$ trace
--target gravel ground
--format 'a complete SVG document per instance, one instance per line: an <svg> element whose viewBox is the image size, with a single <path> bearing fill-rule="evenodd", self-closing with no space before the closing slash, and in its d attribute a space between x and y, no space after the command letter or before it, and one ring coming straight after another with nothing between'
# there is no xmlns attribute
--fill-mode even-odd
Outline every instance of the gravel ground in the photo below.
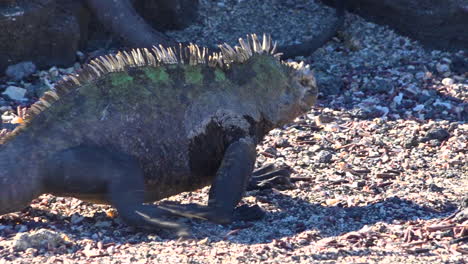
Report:
<svg viewBox="0 0 468 264"><path fill-rule="evenodd" d="M361 18L348 13L345 29L333 40L309 57L301 58L311 64L316 72L321 91L319 103L311 111L288 126L272 131L258 149L258 166L267 163L289 166L292 173L292 185L248 192L242 203L259 205L268 212L264 220L253 222L238 222L223 226L196 220L186 220L192 228L195 240L179 240L167 232L141 233L124 225L111 207L88 204L79 200L44 195L35 200L31 207L21 212L0 217L0 263L272 263L465 263L468 252L468 175L467 158L468 126L468 54L457 52L426 51L417 43L399 35L387 28L366 22ZM307 35L305 21L314 21L310 14L333 16L333 10L324 8L308 1L202 1L202 14L210 12L213 18L200 17L200 25L191 26L184 33L172 31L171 35L185 41L181 36L191 36L193 41L199 43L209 40L231 42L249 32L275 32L274 37L282 43L291 43ZM63 74L77 68L78 64L71 68L39 71L19 81L1 79L0 92L11 86L27 89L21 100L0 99L4 133L12 129L14 120L23 112L15 106L29 104ZM180 194L168 200L188 202L206 202L207 192L207 188L196 192Z"/></svg>

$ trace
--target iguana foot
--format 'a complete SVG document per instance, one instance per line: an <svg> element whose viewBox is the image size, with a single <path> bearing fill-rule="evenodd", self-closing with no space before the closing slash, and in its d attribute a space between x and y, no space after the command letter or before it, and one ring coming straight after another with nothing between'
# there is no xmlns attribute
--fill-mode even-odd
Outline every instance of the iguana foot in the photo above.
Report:
<svg viewBox="0 0 468 264"><path fill-rule="evenodd" d="M280 189L290 189L293 185L290 180L290 175L291 173L289 167L285 166L279 167L279 168L274 165L270 163L265 165L258 169L253 172L248 185L247 190L258 190L269 189L274 187Z"/></svg>
<svg viewBox="0 0 468 264"><path fill-rule="evenodd" d="M181 216L189 218L196 218L210 221L221 224L228 224L234 221L253 221L262 219L265 215L265 211L261 207L257 205L250 206L248 205L244 205L236 207L232 215L223 217L216 213L215 209L210 207L197 204L179 204L171 202L164 202L159 205L160 209L166 210L172 214Z"/></svg>
<svg viewBox="0 0 468 264"><path fill-rule="evenodd" d="M211 221L216 223L223 224L230 223L232 220L232 215L222 215L216 212L216 208L210 208L210 207L192 203L190 204L180 204L172 202L167 201L160 204L158 207L169 212L175 215L181 216L183 217L201 219Z"/></svg>
<svg viewBox="0 0 468 264"><path fill-rule="evenodd" d="M266 214L264 210L259 206L257 205L249 206L245 204L238 207L234 210L233 220L236 221L253 221L263 219Z"/></svg>
<svg viewBox="0 0 468 264"><path fill-rule="evenodd" d="M119 215L125 223L138 229L142 229L148 231L152 231L156 228L162 228L172 230L174 231L176 236L185 238L190 237L190 232L187 226L181 223L175 221L175 219L169 219L172 218L177 217L177 216L166 210L157 207L153 205L140 205L133 207L129 207L125 209L120 208Z"/></svg>

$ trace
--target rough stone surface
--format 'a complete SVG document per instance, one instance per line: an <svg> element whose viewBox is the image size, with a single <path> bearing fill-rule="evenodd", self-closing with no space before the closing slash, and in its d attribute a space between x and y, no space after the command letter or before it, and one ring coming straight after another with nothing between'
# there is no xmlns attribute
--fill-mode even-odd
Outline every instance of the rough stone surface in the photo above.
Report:
<svg viewBox="0 0 468 264"><path fill-rule="evenodd" d="M30 1L17 1L17 5L6 5L0 4L0 47L0 73L3 73L8 66L22 61L33 61L37 66L42 67L53 65L65 65L72 64L75 60L75 54L78 47L80 36L80 28L78 19L73 14L72 6L70 1L66 0L57 1L53 0L34 0Z"/></svg>
<svg viewBox="0 0 468 264"><path fill-rule="evenodd" d="M432 0L354 0L352 1L346 1L347 9L375 22L381 24L389 25L400 33L419 41L424 45L431 48L455 50L460 49L468 50L468 30L465 29L468 24L468 2L465 0L446 0L442 1ZM335 2L334 0L321 0L327 4Z"/></svg>
<svg viewBox="0 0 468 264"><path fill-rule="evenodd" d="M161 31L182 29L188 26L197 18L198 4L198 0L164 0L142 1L133 0L135 8L146 21L156 29Z"/></svg>
<svg viewBox="0 0 468 264"><path fill-rule="evenodd" d="M0 76L4 73L6 67L24 60L32 61L42 68L54 65L64 66L74 62L78 48L87 49L96 49L100 47L119 46L118 39L111 36L80 1L66 0L27 0L8 1L2 0L0 4L0 55ZM147 22L158 30L179 29L185 28L196 19L198 2L193 0L179 0L175 1L159 0L151 1L134 1L135 7Z"/></svg>

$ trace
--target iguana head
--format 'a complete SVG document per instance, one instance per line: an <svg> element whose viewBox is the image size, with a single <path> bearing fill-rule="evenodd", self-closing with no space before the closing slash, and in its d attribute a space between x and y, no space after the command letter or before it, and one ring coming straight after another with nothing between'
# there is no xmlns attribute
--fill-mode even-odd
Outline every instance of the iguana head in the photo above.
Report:
<svg viewBox="0 0 468 264"><path fill-rule="evenodd" d="M299 116L310 110L311 106L315 104L318 95L318 91L314 75L310 68L302 62L299 63L295 62L282 62L282 66L287 76L287 83L285 83L286 87L278 89L280 92L277 104L278 111L275 116L271 116L272 120L271 121L278 126L280 126L292 121Z"/></svg>
<svg viewBox="0 0 468 264"><path fill-rule="evenodd" d="M221 51L218 56L222 59L220 65L230 82L235 82L234 91L246 105L255 105L255 108L261 115L265 119L275 127L281 126L292 121L297 117L309 110L316 100L318 92L314 76L308 65L291 61L284 61L280 60L281 53L276 53L276 44L272 44L269 36L264 35L261 42L255 34L247 35L247 40L239 39L239 46L232 47L227 44L220 45Z"/></svg>

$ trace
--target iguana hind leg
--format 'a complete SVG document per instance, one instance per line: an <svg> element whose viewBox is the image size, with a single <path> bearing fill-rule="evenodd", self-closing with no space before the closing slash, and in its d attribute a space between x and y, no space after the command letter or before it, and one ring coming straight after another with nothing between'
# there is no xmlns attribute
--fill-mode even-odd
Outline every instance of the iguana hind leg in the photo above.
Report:
<svg viewBox="0 0 468 264"><path fill-rule="evenodd" d="M160 206L172 212L172 213L188 217L206 219L218 223L229 223L233 220L253 220L263 217L264 213L258 206L249 207L243 206L236 208L245 191L252 173L256 157L255 145L244 138L230 144L226 150L221 164L210 190L209 197L208 206L203 206L195 204L190 204L176 205L167 203Z"/></svg>
<svg viewBox="0 0 468 264"><path fill-rule="evenodd" d="M174 221L167 220L167 216L174 216L173 214L154 205L144 205L144 180L141 168L137 160L130 156L122 153L112 152L102 148L87 146L80 146L65 150L52 156L45 166L47 191L56 195L71 196L91 201L111 203L118 211L121 218L128 224L135 227L147 229L162 228L175 229L179 236L189 235L184 226Z"/></svg>

